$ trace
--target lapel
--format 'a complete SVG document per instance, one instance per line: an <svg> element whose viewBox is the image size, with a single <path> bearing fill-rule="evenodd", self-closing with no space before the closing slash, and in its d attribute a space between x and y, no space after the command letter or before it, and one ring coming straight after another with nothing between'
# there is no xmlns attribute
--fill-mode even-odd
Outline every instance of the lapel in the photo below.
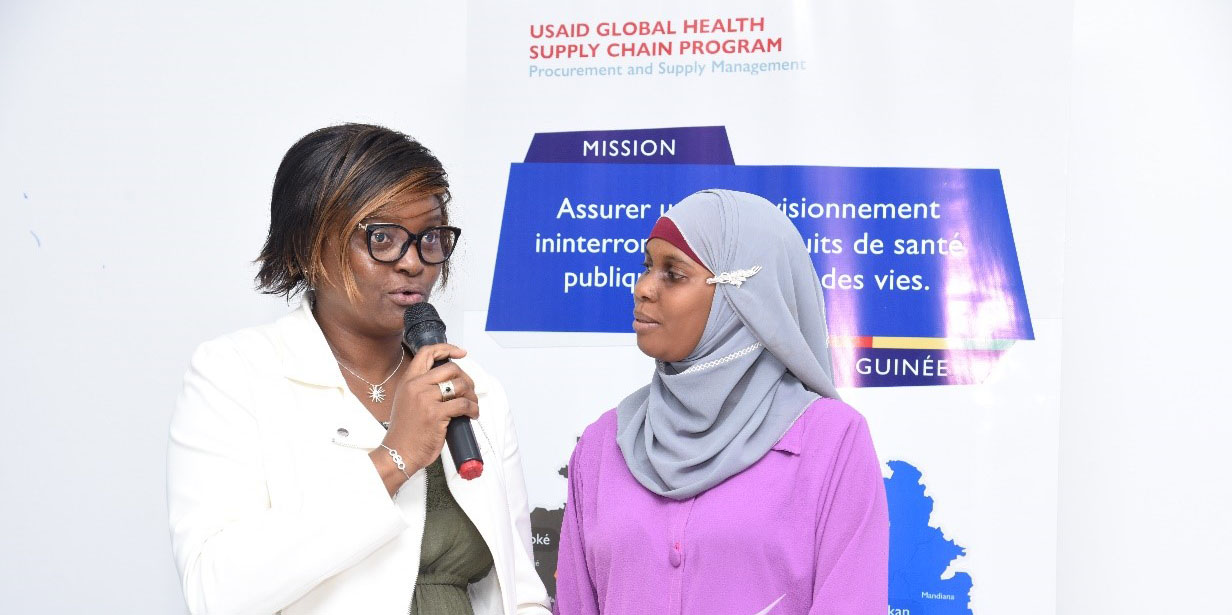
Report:
<svg viewBox="0 0 1232 615"><path fill-rule="evenodd" d="M502 523L508 523L507 511L509 507L504 491L504 478L500 458L490 445L477 420L473 426L484 462L484 470L480 477L468 481L458 474L448 447L441 452L447 485L459 506L476 527L492 554L502 603L508 605L514 600L511 571L506 565L505 558L515 550L509 542L511 533Z"/></svg>
<svg viewBox="0 0 1232 615"><path fill-rule="evenodd" d="M331 415L327 436L337 445L370 450L377 448L384 437L384 429L349 391L337 362L310 308L310 302L305 298L298 309L278 320L276 324L282 344L280 350L283 376L293 381L321 389L334 389L344 400Z"/></svg>
<svg viewBox="0 0 1232 615"><path fill-rule="evenodd" d="M316 386L345 388L345 381L331 350L310 308L309 301L305 298L298 309L278 320L275 325L282 341L281 355L283 374L288 378L302 383Z"/></svg>
<svg viewBox="0 0 1232 615"><path fill-rule="evenodd" d="M501 535L496 525L496 518L492 512L499 509L497 497L503 492L498 460L495 453L487 443L478 424L474 424L474 428L484 462L484 471L477 479L466 480L458 474L448 446L444 448L441 455L447 483L451 493L494 551L498 545L491 544L495 537Z"/></svg>

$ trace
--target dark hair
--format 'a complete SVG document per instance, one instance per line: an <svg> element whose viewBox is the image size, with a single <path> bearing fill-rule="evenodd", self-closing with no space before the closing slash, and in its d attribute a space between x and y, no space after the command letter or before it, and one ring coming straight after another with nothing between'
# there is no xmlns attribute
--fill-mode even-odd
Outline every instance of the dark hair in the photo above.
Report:
<svg viewBox="0 0 1232 615"><path fill-rule="evenodd" d="M450 195L447 175L439 160L423 145L409 136L381 126L362 124L343 124L319 129L303 137L287 151L277 171L272 192L269 229L265 245L256 261L260 266L256 279L258 289L267 294L293 295L326 279L324 260L331 257L343 275L343 284L349 294L355 291L354 277L346 259L348 240L358 223L380 211L395 196L408 191L411 198L435 197L440 203L442 216L447 224ZM336 251L329 255L323 253L326 240L335 238ZM448 280L449 266L448 261L442 267L442 281Z"/></svg>

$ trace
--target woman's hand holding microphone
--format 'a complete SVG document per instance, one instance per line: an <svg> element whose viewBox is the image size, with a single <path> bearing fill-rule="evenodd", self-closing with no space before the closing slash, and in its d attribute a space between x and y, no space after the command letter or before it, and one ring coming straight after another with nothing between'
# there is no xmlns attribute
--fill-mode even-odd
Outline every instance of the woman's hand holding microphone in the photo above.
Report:
<svg viewBox="0 0 1232 615"><path fill-rule="evenodd" d="M463 358L467 351L447 343L424 346L414 356L394 387L389 428L381 446L369 454L391 497L411 475L433 462L441 453L445 443L446 429L451 418L462 415L477 420L479 411L474 382L461 368L451 361L432 368L437 360ZM398 468L399 459L404 467Z"/></svg>

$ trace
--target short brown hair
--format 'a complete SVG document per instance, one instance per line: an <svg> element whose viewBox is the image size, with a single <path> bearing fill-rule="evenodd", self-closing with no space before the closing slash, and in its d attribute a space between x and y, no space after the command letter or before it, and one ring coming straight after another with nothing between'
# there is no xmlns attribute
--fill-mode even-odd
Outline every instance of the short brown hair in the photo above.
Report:
<svg viewBox="0 0 1232 615"><path fill-rule="evenodd" d="M277 171L272 192L270 226L265 245L256 261L260 266L256 279L258 289L265 293L291 296L328 278L323 265L325 258L333 258L343 276L343 284L349 294L355 292L354 275L346 259L349 236L362 220L380 212L394 196L403 194L414 199L434 197L439 201L444 222L448 222L449 187L447 175L439 160L423 145L409 136L381 126L362 124L343 124L319 129L303 137L287 151ZM324 255L324 245L330 237L337 239L338 250L332 255ZM449 266L448 261L442 267L442 282L448 280Z"/></svg>

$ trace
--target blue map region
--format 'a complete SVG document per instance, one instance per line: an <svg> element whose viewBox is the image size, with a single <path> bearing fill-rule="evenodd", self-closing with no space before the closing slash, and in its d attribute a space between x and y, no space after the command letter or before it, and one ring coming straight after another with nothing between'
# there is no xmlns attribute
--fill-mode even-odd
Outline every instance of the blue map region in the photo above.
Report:
<svg viewBox="0 0 1232 615"><path fill-rule="evenodd" d="M969 603L972 580L968 573L958 572L946 580L940 576L956 558L965 554L965 549L951 540L945 538L941 529L929 525L934 500L926 495L921 472L907 462L893 460L887 463L893 474L884 480L890 517L889 608L890 615L973 615Z"/></svg>

